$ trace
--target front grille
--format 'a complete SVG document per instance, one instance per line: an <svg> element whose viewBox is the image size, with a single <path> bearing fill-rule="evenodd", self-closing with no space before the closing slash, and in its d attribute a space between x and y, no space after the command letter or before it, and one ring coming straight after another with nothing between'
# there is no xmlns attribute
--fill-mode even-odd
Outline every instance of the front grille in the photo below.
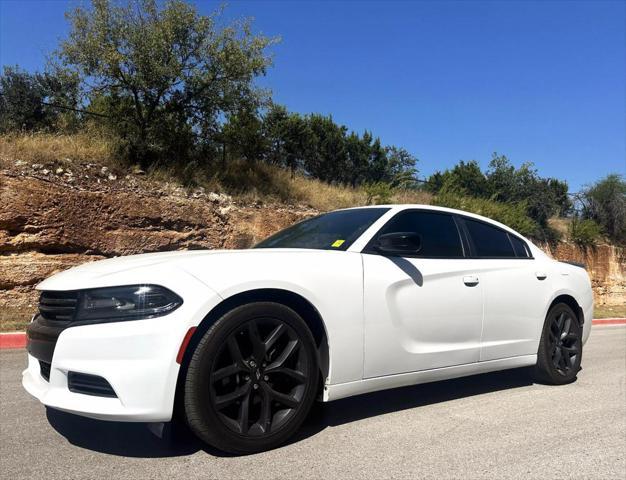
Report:
<svg viewBox="0 0 626 480"><path fill-rule="evenodd" d="M45 291L41 293L39 305L39 313L47 321L63 323L68 323L73 320L75 311L78 303L78 297L77 292L67 292Z"/></svg>
<svg viewBox="0 0 626 480"><path fill-rule="evenodd" d="M39 361L40 369L40 373L42 377L43 378L47 381L49 382L50 378L50 374L51 364L47 362L41 361Z"/></svg>
<svg viewBox="0 0 626 480"><path fill-rule="evenodd" d="M113 389L107 380L99 376L74 372L70 371L68 374L68 388L71 392L104 397L117 397Z"/></svg>

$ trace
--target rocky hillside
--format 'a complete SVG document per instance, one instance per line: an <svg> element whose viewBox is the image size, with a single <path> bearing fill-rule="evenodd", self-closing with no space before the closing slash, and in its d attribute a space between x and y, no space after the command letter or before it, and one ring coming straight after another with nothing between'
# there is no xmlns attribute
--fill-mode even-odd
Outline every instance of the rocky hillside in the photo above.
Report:
<svg viewBox="0 0 626 480"><path fill-rule="evenodd" d="M99 164L83 164L74 169L53 164L36 164L4 161L0 175L0 329L9 330L23 328L33 311L38 297L32 287L50 274L81 263L113 256L180 249L245 248L275 231L318 212L310 207L279 204L248 203L237 201L226 195L207 192L201 189L189 191L177 186L151 181L140 172L120 175ZM583 251L569 244L561 244L553 253L557 258L585 262L593 278L596 299L599 304L622 305L626 294L625 251L604 244L592 250Z"/></svg>

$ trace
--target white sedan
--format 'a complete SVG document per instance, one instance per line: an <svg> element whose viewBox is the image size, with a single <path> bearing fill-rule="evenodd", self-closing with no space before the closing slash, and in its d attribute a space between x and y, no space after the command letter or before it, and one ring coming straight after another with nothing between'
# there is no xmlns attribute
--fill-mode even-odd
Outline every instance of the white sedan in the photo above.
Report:
<svg viewBox="0 0 626 480"><path fill-rule="evenodd" d="M579 372L583 346L592 328L593 302L589 277L582 266L554 261L514 230L489 219L461 211L422 205L362 207L336 211L303 221L276 234L248 250L153 253L88 263L53 276L37 286L41 293L39 311L28 328L28 366L23 375L23 387L47 406L93 418L119 421L166 422L179 412L199 438L227 452L246 453L275 447L288 439L301 425L315 399L327 401L378 390L518 367L529 367L541 381L560 385L574 380Z"/></svg>

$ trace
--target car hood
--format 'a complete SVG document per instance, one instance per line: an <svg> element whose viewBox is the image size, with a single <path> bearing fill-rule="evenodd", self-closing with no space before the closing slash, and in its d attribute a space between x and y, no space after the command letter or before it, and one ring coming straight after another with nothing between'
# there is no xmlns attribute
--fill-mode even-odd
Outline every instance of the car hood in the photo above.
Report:
<svg viewBox="0 0 626 480"><path fill-rule="evenodd" d="M218 254L232 253L236 250L195 250L193 251L180 251L151 253L118 257L92 262L88 262L53 275L36 286L37 290L69 290L99 286L106 286L122 284L127 284L143 273L159 271L163 272L173 269L180 269L180 265L195 259L207 257Z"/></svg>
<svg viewBox="0 0 626 480"><path fill-rule="evenodd" d="M325 252L321 251L294 249L249 249L245 250L201 250L152 253L118 257L83 264L53 275L36 286L37 290L70 290L142 283L170 283L177 273L183 272L196 277L200 270L211 270L215 273L215 268L223 269L227 265L240 266L249 262L255 258L264 257L267 262L274 261L276 255L283 256L299 252L299 255L316 255ZM218 256L221 261L215 263Z"/></svg>

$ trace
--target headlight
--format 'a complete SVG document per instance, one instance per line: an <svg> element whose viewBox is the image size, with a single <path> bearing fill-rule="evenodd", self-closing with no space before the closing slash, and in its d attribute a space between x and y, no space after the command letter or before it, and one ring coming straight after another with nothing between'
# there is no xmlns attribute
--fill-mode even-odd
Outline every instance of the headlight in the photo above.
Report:
<svg viewBox="0 0 626 480"><path fill-rule="evenodd" d="M145 318L150 318L164 315L178 308L183 302L179 296L164 287L153 285L134 285L128 286L92 289L81 291L78 309L74 320L80 322L96 320L107 321L116 321Z"/></svg>

